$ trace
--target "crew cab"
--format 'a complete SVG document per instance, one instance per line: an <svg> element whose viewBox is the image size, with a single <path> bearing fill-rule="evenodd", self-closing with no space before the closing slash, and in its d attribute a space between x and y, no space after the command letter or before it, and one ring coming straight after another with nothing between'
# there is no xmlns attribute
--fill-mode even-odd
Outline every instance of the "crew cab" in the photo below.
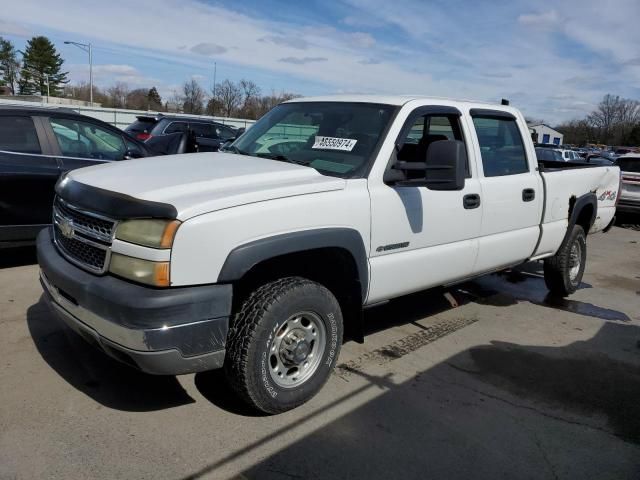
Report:
<svg viewBox="0 0 640 480"><path fill-rule="evenodd" d="M262 412L275 413L294 408L311 398L324 384L337 361L345 329L362 342L363 309L422 289L451 284L530 261L543 260L545 281L552 293L566 297L579 287L586 264L586 234L606 230L613 222L620 181L620 168L537 160L523 115L509 106L405 96L335 96L292 100L275 107L223 153L197 153L91 167L67 173L57 184L52 228L40 233L37 244L41 281L52 309L74 330L113 357L149 373L170 375L224 368L228 382L242 400Z"/></svg>

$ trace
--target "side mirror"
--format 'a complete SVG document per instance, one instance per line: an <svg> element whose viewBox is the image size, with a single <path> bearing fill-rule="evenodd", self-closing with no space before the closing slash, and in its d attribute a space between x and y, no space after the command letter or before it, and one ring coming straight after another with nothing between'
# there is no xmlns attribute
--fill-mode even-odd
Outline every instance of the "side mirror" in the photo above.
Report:
<svg viewBox="0 0 640 480"><path fill-rule="evenodd" d="M401 186L425 186L431 190L450 191L463 190L465 183L465 169L467 162L466 150L463 142L455 140L438 140L428 145L425 161L419 162L397 161L389 171L385 172L384 181Z"/></svg>
<svg viewBox="0 0 640 480"><path fill-rule="evenodd" d="M135 150L130 150L132 149L125 151L123 158L125 160L135 159L144 157L144 155L142 152Z"/></svg>
<svg viewBox="0 0 640 480"><path fill-rule="evenodd" d="M236 130L236 138L242 135L246 130L246 128L245 127L241 127L237 129Z"/></svg>
<svg viewBox="0 0 640 480"><path fill-rule="evenodd" d="M463 142L456 140L439 140L430 144L426 156L426 187L432 190L463 190L465 183L465 168L467 161L466 149Z"/></svg>

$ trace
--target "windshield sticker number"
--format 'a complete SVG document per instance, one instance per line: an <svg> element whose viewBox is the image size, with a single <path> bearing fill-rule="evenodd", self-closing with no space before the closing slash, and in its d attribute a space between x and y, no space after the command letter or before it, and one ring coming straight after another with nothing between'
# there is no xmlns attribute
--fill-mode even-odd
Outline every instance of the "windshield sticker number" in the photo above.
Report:
<svg viewBox="0 0 640 480"><path fill-rule="evenodd" d="M338 150L343 151L352 151L358 141L355 139L338 138L321 136L316 136L314 145L311 147L314 149Z"/></svg>

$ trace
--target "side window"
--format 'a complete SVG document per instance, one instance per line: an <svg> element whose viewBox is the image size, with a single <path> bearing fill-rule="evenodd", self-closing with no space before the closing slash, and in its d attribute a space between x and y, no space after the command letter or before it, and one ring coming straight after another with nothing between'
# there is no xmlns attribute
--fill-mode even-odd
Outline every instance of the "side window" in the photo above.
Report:
<svg viewBox="0 0 640 480"><path fill-rule="evenodd" d="M215 128L220 139L225 140L232 138L236 136L235 132L229 128L224 126L220 127L219 126Z"/></svg>
<svg viewBox="0 0 640 480"><path fill-rule="evenodd" d="M189 124L190 129L194 132L195 137L217 138L216 132L214 127L212 124L193 122Z"/></svg>
<svg viewBox="0 0 640 480"><path fill-rule="evenodd" d="M479 141L484 173L485 177L503 176L524 173L529 171L523 141L515 119L482 117L474 116L473 121Z"/></svg>
<svg viewBox="0 0 640 480"><path fill-rule="evenodd" d="M424 134L425 130L424 125L425 117L421 116L416 119L408 133L405 139L405 143L413 144L417 145L422 138Z"/></svg>
<svg viewBox="0 0 640 480"><path fill-rule="evenodd" d="M76 120L55 118L50 118L49 121L54 133L62 155L71 157L88 158L100 160L119 160L123 158L126 150L124 141L122 136L91 123Z"/></svg>
<svg viewBox="0 0 640 480"><path fill-rule="evenodd" d="M180 132L186 132L188 129L188 124L185 122L171 122L165 129L163 133L168 134Z"/></svg>
<svg viewBox="0 0 640 480"><path fill-rule="evenodd" d="M397 155L398 161L417 162L425 162L427 151L431 144L440 140L455 140L464 141L460 124L459 117L455 115L424 115L416 118L412 122L412 124L404 138L401 138L399 142L402 146ZM468 179L470 176L468 160L464 170Z"/></svg>
<svg viewBox="0 0 640 480"><path fill-rule="evenodd" d="M0 150L12 151L13 152L37 154L42 153L34 124L32 118L27 116L0 116Z"/></svg>

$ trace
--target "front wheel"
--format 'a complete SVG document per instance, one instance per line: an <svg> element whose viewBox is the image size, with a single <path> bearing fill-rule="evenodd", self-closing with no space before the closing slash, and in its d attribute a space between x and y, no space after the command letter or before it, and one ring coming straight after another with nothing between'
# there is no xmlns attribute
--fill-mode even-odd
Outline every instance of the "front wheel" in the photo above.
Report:
<svg viewBox="0 0 640 480"><path fill-rule="evenodd" d="M556 254L555 256L545 259L544 264L544 276L545 282L550 291L554 294L565 297L575 292L580 284L583 276L586 262L586 237L582 226L574 225L567 241Z"/></svg>
<svg viewBox="0 0 640 480"><path fill-rule="evenodd" d="M311 398L319 391L327 380L337 359L342 342L343 322L340 307L334 295L322 285L300 277L289 277L265 284L250 294L234 317L229 331L225 364L225 373L230 384L243 401L260 411L271 414L279 413L297 407Z"/></svg>

